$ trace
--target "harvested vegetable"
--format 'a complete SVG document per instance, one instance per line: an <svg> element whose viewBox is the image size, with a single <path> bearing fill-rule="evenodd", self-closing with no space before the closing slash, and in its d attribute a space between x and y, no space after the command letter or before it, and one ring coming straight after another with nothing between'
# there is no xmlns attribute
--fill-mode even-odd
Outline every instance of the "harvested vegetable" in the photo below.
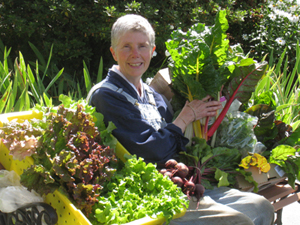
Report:
<svg viewBox="0 0 300 225"><path fill-rule="evenodd" d="M195 137L207 139L208 140L212 137L220 124L234 99L238 98L242 103L248 101L257 83L265 73L268 66L267 62L263 61L258 63L244 54L243 50L239 45L229 46L229 41L226 34L228 27L228 23L225 10L222 10L217 13L214 26L205 26L205 24L194 24L186 33L179 29L174 31L171 35L171 39L166 42L167 49L170 54L170 62L169 67L172 73L172 88L175 94L172 99L172 103L175 111L181 109L186 100L191 101L195 99L202 99L209 94L214 99L219 100L223 93L227 101L225 107L208 130L208 118L201 124L198 120L193 123Z"/></svg>
<svg viewBox="0 0 300 225"><path fill-rule="evenodd" d="M16 158L22 159L25 156L31 156L35 163L21 174L21 183L30 190L34 190L41 195L52 193L56 190L59 190L65 194L77 208L87 215L91 212L92 207L96 202L104 183L109 181L115 172L117 159L113 148L108 145L105 145L102 137L94 121L97 117L92 114L87 113L85 109L92 113L91 108L84 108L84 105L69 103L70 108L66 108L63 104L54 109L43 109L44 117L42 120L37 120L27 121L23 124L13 123L4 124L2 128L2 138L9 149L11 140L19 148L10 149L10 153ZM35 143L22 149L21 147L24 138L22 134L34 137ZM109 136L109 132L107 129L103 136ZM97 123L102 122L99 116Z"/></svg>
<svg viewBox="0 0 300 225"><path fill-rule="evenodd" d="M135 155L128 159L123 168L115 173L110 182L106 183L103 190L98 198L100 200L93 206L93 214L91 214L89 218L93 225L102 224L122 224L148 216L154 218L165 217L167 225L176 213L177 214L183 211L185 207L188 207L188 200L181 190L167 177L158 172L155 165L151 163L146 164L141 157L138 160Z"/></svg>

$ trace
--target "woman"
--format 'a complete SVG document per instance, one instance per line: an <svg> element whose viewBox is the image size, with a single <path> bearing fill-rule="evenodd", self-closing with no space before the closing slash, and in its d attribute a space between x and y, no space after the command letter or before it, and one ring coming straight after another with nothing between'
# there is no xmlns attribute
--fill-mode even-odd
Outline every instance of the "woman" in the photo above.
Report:
<svg viewBox="0 0 300 225"><path fill-rule="evenodd" d="M156 163L160 166L169 159L176 158L177 153L184 150L188 141L183 134L188 124L207 116L214 116L217 110L222 107L219 101L208 101L209 96L201 100L195 100L187 102L176 119L172 122L172 116L163 97L143 82L141 78L148 68L155 49L155 33L149 22L143 17L136 15L127 15L119 18L113 25L111 33L111 45L110 50L114 59L118 64L113 66L109 71L106 79L94 86L88 95L87 99L104 117L105 122L111 121L118 127L112 132L120 143L131 153L143 158L147 162ZM215 190L206 192L205 197L202 201L198 211L194 211L195 207L191 200L190 209L184 217L173 220L170 224L249 224L270 225L273 217L273 208L267 200L253 193L243 193L235 189L223 188L218 188ZM262 209L264 207L265 216L259 215ZM237 199L243 199L242 207ZM214 200L207 195L214 196ZM221 203L216 203L217 198Z"/></svg>

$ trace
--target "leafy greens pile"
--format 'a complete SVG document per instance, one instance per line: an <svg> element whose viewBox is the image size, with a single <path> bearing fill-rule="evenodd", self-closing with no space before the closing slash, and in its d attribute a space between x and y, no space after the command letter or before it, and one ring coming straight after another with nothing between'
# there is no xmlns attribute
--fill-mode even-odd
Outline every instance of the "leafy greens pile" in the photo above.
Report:
<svg viewBox="0 0 300 225"><path fill-rule="evenodd" d="M104 184L104 188L98 202L94 205L93 209L94 213L89 218L94 225L99 224L122 224L149 216L154 218L165 217L168 224L175 214L182 212L185 207L188 207L188 203L187 198L179 188L167 177L158 172L155 165L151 163L146 164L142 158L138 158L134 155L127 160L124 167L120 170L118 170L112 178L111 182Z"/></svg>
<svg viewBox="0 0 300 225"><path fill-rule="evenodd" d="M41 195L51 193L58 189L66 194L78 209L82 210L84 214L88 215L91 211L93 205L97 202L97 198L103 188L103 184L109 181L115 172L117 160L114 150L110 145L104 145L104 139L113 146L113 139L109 134L114 127L111 123L101 136L100 132L95 124L95 119L101 125L101 115L93 112L94 109L86 107L61 96L62 100L71 108L66 108L63 103L54 109L43 109L44 115L43 120L31 120L22 125L15 123L15 127L10 123L3 126L2 130L3 138L7 147L13 146L14 150L10 152L16 158L29 155L33 158L34 164L23 172L21 176L21 183L30 190L33 189ZM27 141L26 148L23 149L19 146L25 146L21 143L17 144L18 140L23 141Z"/></svg>

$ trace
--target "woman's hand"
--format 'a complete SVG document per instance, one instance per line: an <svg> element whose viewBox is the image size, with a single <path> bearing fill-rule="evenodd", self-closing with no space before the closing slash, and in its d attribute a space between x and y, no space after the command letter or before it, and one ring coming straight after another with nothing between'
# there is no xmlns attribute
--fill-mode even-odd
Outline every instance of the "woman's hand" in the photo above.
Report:
<svg viewBox="0 0 300 225"><path fill-rule="evenodd" d="M210 101L211 97L212 96L207 96L201 100L194 100L190 102L187 101L185 105L180 113L173 123L181 128L183 132L186 128L188 124L192 122L209 116L210 117L216 116L218 110L222 108L222 105L220 101Z"/></svg>
<svg viewBox="0 0 300 225"><path fill-rule="evenodd" d="M222 107L222 105L220 101L210 101L208 100L212 97L209 96L207 96L201 100L194 100L191 102L186 104L184 108L187 107L189 107L193 113L194 117L194 121L210 116L211 117L216 116L217 110L221 109Z"/></svg>

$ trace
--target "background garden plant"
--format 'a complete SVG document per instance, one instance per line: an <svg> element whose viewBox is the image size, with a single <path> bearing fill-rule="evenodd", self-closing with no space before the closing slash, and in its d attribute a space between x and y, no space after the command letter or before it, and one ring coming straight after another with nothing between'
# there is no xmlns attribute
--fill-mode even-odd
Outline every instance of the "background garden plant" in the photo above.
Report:
<svg viewBox="0 0 300 225"><path fill-rule="evenodd" d="M93 84L87 66L83 60L84 88L83 90L80 86L78 80L69 80L71 89L65 89L63 79L60 79L62 74L63 74L64 68L59 70L54 64L51 64L52 52L52 47L50 51L48 60L46 61L43 56L31 42L30 45L36 54L37 58L36 62L26 62L21 52L19 52L19 55L13 62L10 56L11 48L7 50L7 49L0 41L0 52L3 54L0 60L0 113L5 113L23 111L27 111L33 108L37 104L44 106L51 107L59 104L59 96L63 94L67 95L73 99L78 100L84 98L85 93L89 91ZM96 82L102 81L103 63L102 58L101 57L99 65Z"/></svg>
<svg viewBox="0 0 300 225"><path fill-rule="evenodd" d="M261 11L262 19L258 21L258 23L254 24L254 28L251 33L243 33L244 44L249 46L251 53L255 58L260 59L265 55L273 52L274 60L277 61L280 57L282 52L286 49L286 53L289 57L289 61L293 64L296 58L296 53L297 41L300 37L299 27L300 28L299 20L300 6L300 1L296 0L272 0L266 2Z"/></svg>
<svg viewBox="0 0 300 225"><path fill-rule="evenodd" d="M85 97L92 86L103 79L103 75L113 62L109 50L109 28L118 16L128 13L137 13L149 18L157 33L157 56L153 59L149 71L144 78L155 75L159 68L166 66L165 43L175 29L180 28L184 31L193 24L200 23L211 25L218 11L223 8L228 16L229 26L228 34L222 35L235 44L241 41L242 48L251 50L249 55L239 54L235 59L239 57L246 59L251 53L259 62L267 56L269 67L266 76L261 79L245 109L251 108L245 112L259 116L259 124L255 127L264 129L255 129L255 133L272 151L280 142L275 143L280 135L280 141L285 141L291 133L295 140L289 141L292 149L297 142L299 146L300 124L299 69L300 53L298 39L298 5L290 5L296 1L279 1L265 8L264 1L236 1L232 0L224 1L172 0L160 2L142 0L138 1L86 1L80 0L75 3L65 0L51 1L17 1L8 0L0 5L0 30L0 38L4 38L6 43L12 43L12 47L7 48L0 41L0 113L31 110L34 106L56 106L60 95L66 94L76 101ZM297 168L290 173L294 176L288 179L293 183L295 180L295 170L299 174L299 158L297 158ZM250 30L249 34L241 33L245 30ZM275 18L279 18L278 23L274 24ZM21 53L20 49L24 50L26 57ZM283 8L276 10L274 6ZM281 32L282 36L275 36ZM277 160L273 154L274 162Z"/></svg>
<svg viewBox="0 0 300 225"><path fill-rule="evenodd" d="M273 65L273 55L271 54L269 65L270 65L270 69L264 78L260 80L252 97L249 102L250 103L247 107L259 104L263 104L268 106L270 110L274 110L274 119L285 123L291 126L294 131L300 126L300 81L299 71L300 65L300 48L298 44L296 47L296 57L293 65L290 65L291 69L289 70L287 69L288 65L288 56L286 56L286 49L284 49L281 55L277 60L277 63Z"/></svg>
<svg viewBox="0 0 300 225"><path fill-rule="evenodd" d="M74 89L72 79L84 85L84 79L82 67L83 60L89 70L92 80L96 81L99 59L103 57L104 75L114 62L109 51L110 41L110 29L112 25L119 16L129 13L135 13L146 17L154 27L156 34L157 56L152 59L150 67L144 78L153 76L162 66L166 66L165 61L165 41L169 38L172 31L180 27L185 30L196 23L204 23L208 25L212 25L218 10L225 9L230 25L228 37L238 43L240 38L240 28L248 24L247 30L259 14L253 14L250 21L250 12L260 7L264 0L252 0L248 1L236 0L216 0L212 1L202 0L168 0L164 1L132 0L121 1L117 0L103 0L99 1L89 0L79 0L75 1L63 0L50 0L46 1L34 0L8 0L0 2L0 38L6 47L11 49L11 56L14 60L21 51L26 61L36 61L36 55L29 42L37 48L44 58L48 58L51 47L53 45L51 64L60 69L65 68L61 78L65 88Z"/></svg>

